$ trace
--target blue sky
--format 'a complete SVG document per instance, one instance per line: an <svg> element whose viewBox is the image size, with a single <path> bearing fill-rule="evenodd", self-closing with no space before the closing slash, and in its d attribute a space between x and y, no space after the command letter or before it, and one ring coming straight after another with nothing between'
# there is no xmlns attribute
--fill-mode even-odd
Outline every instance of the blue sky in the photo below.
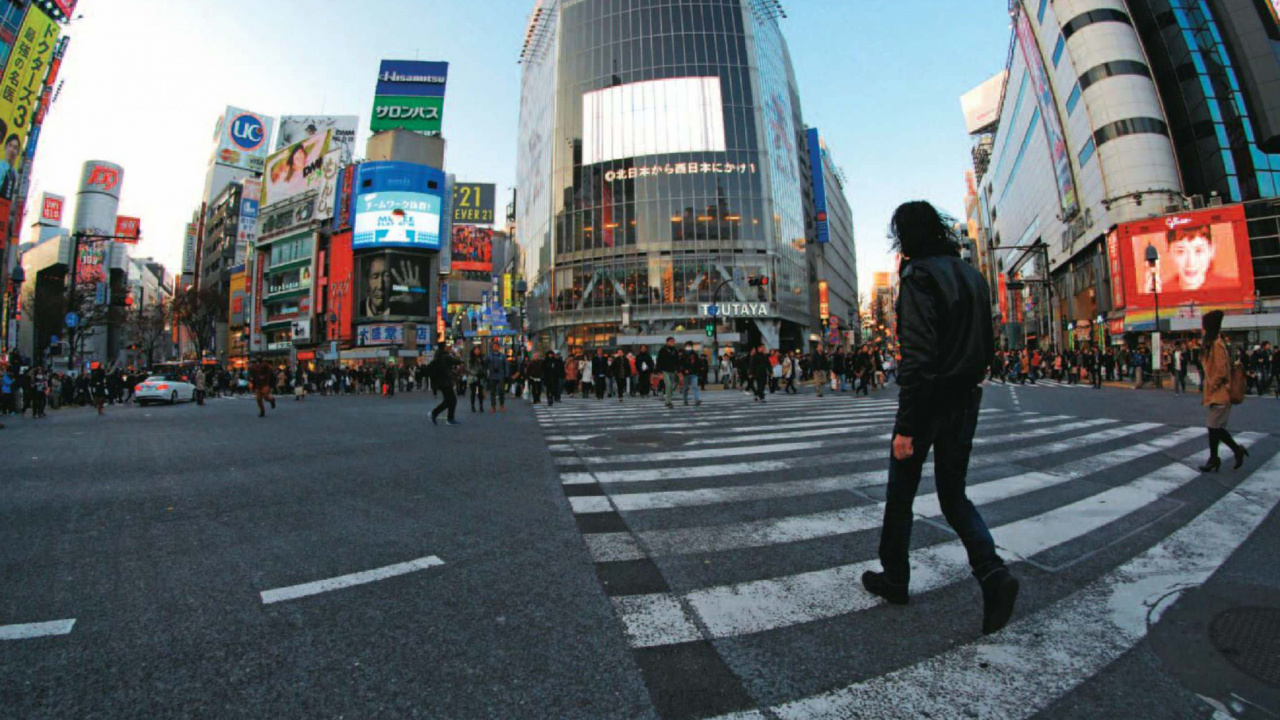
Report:
<svg viewBox="0 0 1280 720"><path fill-rule="evenodd" d="M66 84L45 125L32 188L72 196L83 160L111 160L126 167L120 213L142 217L145 239L140 249L176 269L180 264L183 227L200 198L215 121L228 103L266 114L355 114L366 128L380 58L446 60L451 63L444 122L449 170L465 180L496 182L501 198L514 186L519 86L517 58L532 0L322 0L276 3L251 0L82 0L62 76ZM963 211L963 174L971 161L958 97L1002 68L1008 48L1008 18L1001 5L950 0L782 0L790 18L781 22L792 52L806 123L820 128L849 182L846 189L858 237L859 275L865 288L873 271L889 268L886 224L898 202L926 198L957 214Z"/></svg>

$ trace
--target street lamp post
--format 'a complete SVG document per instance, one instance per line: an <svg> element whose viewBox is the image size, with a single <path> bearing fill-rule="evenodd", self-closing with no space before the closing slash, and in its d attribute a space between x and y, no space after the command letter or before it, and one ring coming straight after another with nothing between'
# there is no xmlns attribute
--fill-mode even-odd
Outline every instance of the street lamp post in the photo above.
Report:
<svg viewBox="0 0 1280 720"><path fill-rule="evenodd" d="M1161 377L1159 372L1161 351L1160 316L1159 302L1160 284L1159 270L1158 266L1159 256L1158 250L1149 243L1145 251L1145 259L1147 263L1153 292L1155 313L1155 325L1152 337L1153 339L1151 350L1152 355L1151 362L1151 369L1155 377L1157 389L1162 387Z"/></svg>

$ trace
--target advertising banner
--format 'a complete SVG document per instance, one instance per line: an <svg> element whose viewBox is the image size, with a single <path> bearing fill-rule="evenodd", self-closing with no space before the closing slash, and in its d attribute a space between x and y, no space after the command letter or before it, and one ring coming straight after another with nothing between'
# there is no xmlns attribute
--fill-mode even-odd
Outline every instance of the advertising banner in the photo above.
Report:
<svg viewBox="0 0 1280 720"><path fill-rule="evenodd" d="M262 329L265 312L263 299L265 295L264 271L268 255L262 252L255 257L253 272L254 280L251 294L252 308L251 349L258 352L263 348L264 340Z"/></svg>
<svg viewBox="0 0 1280 720"><path fill-rule="evenodd" d="M61 196L45 192L46 193L42 193L41 206L41 214L39 224L44 226L55 227L61 226L64 210L65 202L65 198Z"/></svg>
<svg viewBox="0 0 1280 720"><path fill-rule="evenodd" d="M229 105L216 126L213 162L219 164L260 173L264 171L264 165L267 155L270 150L269 141L274 125L272 118Z"/></svg>
<svg viewBox="0 0 1280 720"><path fill-rule="evenodd" d="M233 262L233 269L242 267L246 264L248 255L255 245L257 237L257 225L259 214L259 201L262 186L260 181L256 179L244 179L243 183L236 244L235 256Z"/></svg>
<svg viewBox="0 0 1280 720"><path fill-rule="evenodd" d="M197 251L197 242L198 236L196 223L187 223L184 239L183 264L182 270L183 274L193 274L195 270Z"/></svg>
<svg viewBox="0 0 1280 720"><path fill-rule="evenodd" d="M998 273L998 301L1001 324L1007 324L1009 320L1008 310L1009 306L1009 302L1007 282L1007 275L1004 273Z"/></svg>
<svg viewBox="0 0 1280 720"><path fill-rule="evenodd" d="M825 178L823 171L823 155L821 141L818 130L811 127L807 132L807 142L810 154L811 169L814 203L816 215L816 239L819 244L829 243L830 239L826 197Z"/></svg>
<svg viewBox="0 0 1280 720"><path fill-rule="evenodd" d="M440 197L424 193L402 192L380 192L357 196L353 243L355 249L378 247L407 247L439 250L441 245L440 239L442 203Z"/></svg>
<svg viewBox="0 0 1280 720"><path fill-rule="evenodd" d="M103 283L106 279L106 257L107 243L101 242L80 244L80 255L76 275L76 284L93 283Z"/></svg>
<svg viewBox="0 0 1280 720"><path fill-rule="evenodd" d="M1019 4L1016 32L1035 90L1044 125L1057 180L1058 191L1063 217L1070 218L1079 211L1079 207L1071 162L1053 92L1029 17Z"/></svg>
<svg viewBox="0 0 1280 720"><path fill-rule="evenodd" d="M1109 265L1111 277L1112 303L1112 310L1120 310L1125 307L1124 276L1123 264L1121 260L1118 231L1111 231L1107 237L1107 246Z"/></svg>
<svg viewBox="0 0 1280 720"><path fill-rule="evenodd" d="M513 307L513 302L512 289L513 279L511 273L504 273L502 286L503 292L503 307Z"/></svg>
<svg viewBox="0 0 1280 720"><path fill-rule="evenodd" d="M307 138L272 154L267 160L260 203L263 207L292 198L309 190L318 190L322 182L324 158L330 150L331 132Z"/></svg>
<svg viewBox="0 0 1280 720"><path fill-rule="evenodd" d="M60 30L56 22L43 12L27 12L17 35L0 79L0 136L3 140L3 156L0 160L0 199L12 200L16 190L16 180L24 150L38 107L40 92L54 52Z"/></svg>
<svg viewBox="0 0 1280 720"><path fill-rule="evenodd" d="M829 285L827 281L819 281L819 311L821 320L826 323L830 317Z"/></svg>
<svg viewBox="0 0 1280 720"><path fill-rule="evenodd" d="M1008 74L1008 70L1003 70L960 98L965 119L967 132L973 134L985 129L998 121L1001 102L1001 96Z"/></svg>
<svg viewBox="0 0 1280 720"><path fill-rule="evenodd" d="M452 193L453 205L452 219L454 223L482 225L494 224L496 215L495 204L496 189L494 184L460 182L454 185Z"/></svg>
<svg viewBox="0 0 1280 720"><path fill-rule="evenodd" d="M454 225L450 248L452 267L455 270L492 272L492 243L493 229L467 225Z"/></svg>
<svg viewBox="0 0 1280 720"><path fill-rule="evenodd" d="M1251 307L1254 299L1254 279L1244 206L1236 205L1161 217L1119 225L1117 251L1123 264L1125 305L1128 309L1146 309L1155 307L1157 292L1161 307L1169 308L1188 303L1204 306L1241 305ZM1155 248L1159 258L1153 269L1145 259L1148 246Z"/></svg>
<svg viewBox="0 0 1280 720"><path fill-rule="evenodd" d="M334 232L350 228L353 222L352 213L354 198L354 180L357 166L349 165L341 170L340 182L337 193L335 212L332 227Z"/></svg>
<svg viewBox="0 0 1280 720"><path fill-rule="evenodd" d="M229 292L230 305L229 310L229 323L233 326L239 326L244 325L246 320L245 305L245 300L247 296L247 289L248 279L245 272L241 271L232 274L230 279Z"/></svg>
<svg viewBox="0 0 1280 720"><path fill-rule="evenodd" d="M128 244L136 244L140 238L140 219L135 217L117 216L116 220L115 233L116 241Z"/></svg>
<svg viewBox="0 0 1280 720"><path fill-rule="evenodd" d="M373 324L361 326L357 331L357 341L359 346L370 346L401 345L405 344L405 326L401 324ZM430 328L425 325L418 325L416 329L416 341L419 348L426 348L430 342Z"/></svg>
<svg viewBox="0 0 1280 720"><path fill-rule="evenodd" d="M447 82L448 63L432 61L381 60L375 96L444 97Z"/></svg>
<svg viewBox="0 0 1280 720"><path fill-rule="evenodd" d="M327 289L329 313L337 317L337 329L330 328L329 339L351 340L350 329L353 323L355 302L353 293L354 265L350 231L332 235L328 257L329 263Z"/></svg>
<svg viewBox="0 0 1280 720"><path fill-rule="evenodd" d="M296 116L281 116L275 150L280 150L309 138L331 131L331 148L341 150L341 163L345 165L351 162L355 155L355 146L359 120L358 116Z"/></svg>
<svg viewBox="0 0 1280 720"><path fill-rule="evenodd" d="M430 272L430 260L429 256L395 253L365 255L358 259L357 292L357 319L369 319L399 317L421 319L430 319L432 310L429 292Z"/></svg>
<svg viewBox="0 0 1280 720"><path fill-rule="evenodd" d="M324 156L321 173L322 178L316 204L315 218L322 221L327 221L333 219L342 166L342 149L334 149Z"/></svg>
<svg viewBox="0 0 1280 720"><path fill-rule="evenodd" d="M375 97L370 129L375 132L396 129L400 129L431 134L439 134L442 124L443 97L421 97L379 96Z"/></svg>

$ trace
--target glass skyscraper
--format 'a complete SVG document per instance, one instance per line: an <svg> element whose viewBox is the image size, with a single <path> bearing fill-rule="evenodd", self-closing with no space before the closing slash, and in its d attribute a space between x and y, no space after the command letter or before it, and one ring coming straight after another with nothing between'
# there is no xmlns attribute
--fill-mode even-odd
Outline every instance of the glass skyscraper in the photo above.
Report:
<svg viewBox="0 0 1280 720"><path fill-rule="evenodd" d="M788 50L777 23L778 3L759 0L542 0L532 14L523 51L516 231L524 248L530 329L542 346L584 348L631 344L638 338L701 335L705 322L698 305L711 302L720 287L719 301L766 303L767 316L736 321L736 330L773 347L798 347L805 342L809 310L801 156L805 149L802 117ZM771 281L764 287L748 286L748 279L765 276Z"/></svg>

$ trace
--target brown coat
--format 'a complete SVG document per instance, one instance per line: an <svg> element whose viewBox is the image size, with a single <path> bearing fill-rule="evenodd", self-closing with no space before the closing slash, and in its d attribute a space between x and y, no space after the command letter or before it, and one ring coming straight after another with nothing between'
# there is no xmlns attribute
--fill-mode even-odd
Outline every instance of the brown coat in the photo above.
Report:
<svg viewBox="0 0 1280 720"><path fill-rule="evenodd" d="M1213 343L1203 361L1203 365L1205 376L1203 382L1203 405L1230 405L1229 382L1231 365L1228 351L1224 340L1220 337Z"/></svg>

